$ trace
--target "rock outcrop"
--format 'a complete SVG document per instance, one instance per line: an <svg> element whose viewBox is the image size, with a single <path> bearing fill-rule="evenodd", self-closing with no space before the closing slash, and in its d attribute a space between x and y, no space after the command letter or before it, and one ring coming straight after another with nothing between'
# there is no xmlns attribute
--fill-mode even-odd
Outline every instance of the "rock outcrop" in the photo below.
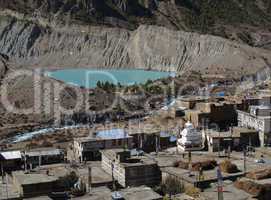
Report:
<svg viewBox="0 0 271 200"><path fill-rule="evenodd" d="M0 80L5 77L5 76L8 71L8 66L7 61L8 63L9 58L8 56L0 53Z"/></svg>
<svg viewBox="0 0 271 200"><path fill-rule="evenodd" d="M222 74L237 77L246 74L252 74L265 67L267 62L271 64L271 55L270 51L252 47L227 40L220 37L187 32L170 30L163 27L142 25L134 31L129 31L125 29L99 27L89 26L91 27L81 26L47 27L40 25L40 23L15 19L15 18L6 17L0 21L0 52L4 53L13 58L13 62L18 66L37 68L35 67L65 67L122 68L139 68L157 70L184 72L191 71L199 71L211 75Z"/></svg>
<svg viewBox="0 0 271 200"><path fill-rule="evenodd" d="M22 0L0 0L0 10L8 10L18 12L24 15L25 19L34 18L38 19L45 18L52 23L65 23L70 21L81 24L102 25L132 29L133 30L142 24L146 25L153 24L177 30L194 31L202 33L207 33L237 40L252 45L260 45L266 48L270 48L270 37L263 33L270 35L271 17L271 2L267 0L248 0L244 1L238 0L178 0Z"/></svg>

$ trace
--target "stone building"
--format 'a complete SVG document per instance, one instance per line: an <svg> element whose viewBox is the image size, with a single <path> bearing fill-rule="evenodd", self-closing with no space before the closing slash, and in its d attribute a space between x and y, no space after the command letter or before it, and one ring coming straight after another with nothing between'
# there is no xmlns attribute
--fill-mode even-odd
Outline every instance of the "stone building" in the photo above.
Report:
<svg viewBox="0 0 271 200"><path fill-rule="evenodd" d="M236 98L228 97L228 99L227 100L235 103L236 105L236 109L248 112L251 106L264 105L270 105L271 103L271 96L247 96L249 97L244 97L240 99L239 96L236 100Z"/></svg>
<svg viewBox="0 0 271 200"><path fill-rule="evenodd" d="M197 96L189 97L181 96L176 99L176 103L177 107L182 107L188 109L194 109L196 107L197 103L205 102L210 101L210 98L209 97L205 97Z"/></svg>
<svg viewBox="0 0 271 200"><path fill-rule="evenodd" d="M75 160L82 162L83 161L93 160L96 160L100 158L100 150L108 149L121 148L128 148L128 149L132 148L133 142L133 137L129 136L123 129L114 129L110 130L100 131L89 137L77 138L74 139L71 152L70 150L69 153L74 155L68 155L71 161L72 156Z"/></svg>
<svg viewBox="0 0 271 200"><path fill-rule="evenodd" d="M236 106L237 110L248 111L250 107L250 106L255 105L259 105L259 104L261 100L259 97L245 97L241 99L235 99Z"/></svg>
<svg viewBox="0 0 271 200"><path fill-rule="evenodd" d="M195 109L191 110L186 110L186 119L191 121L195 127L200 128L201 128L211 125L209 124L214 124L218 127L222 129L224 129L231 125L236 125L237 123L237 115L234 103L226 102L202 102L196 104Z"/></svg>
<svg viewBox="0 0 271 200"><path fill-rule="evenodd" d="M3 152L0 152L0 161L1 169L4 171L9 172L13 170L17 170L21 168L22 162L22 156L20 151L7 151Z"/></svg>
<svg viewBox="0 0 271 200"><path fill-rule="evenodd" d="M154 151L166 149L170 147L176 146L176 137L172 135L165 131L163 131L159 128L151 127L145 126L147 127L139 128L132 128L134 129L128 131L129 135L133 137L134 148L140 149L144 151L145 152L154 152Z"/></svg>
<svg viewBox="0 0 271 200"><path fill-rule="evenodd" d="M256 130L259 131L259 134L261 145L262 146L271 144L271 109L270 105L259 105L257 106L251 106L249 112L238 110L238 126L242 127L251 128Z"/></svg>
<svg viewBox="0 0 271 200"><path fill-rule="evenodd" d="M48 195L52 192L56 190L57 183L58 179L57 178L53 176L49 176L45 174L33 173L25 173L22 171L16 171L12 173L13 181L14 188L19 192L20 197L26 198L44 195Z"/></svg>
<svg viewBox="0 0 271 200"><path fill-rule="evenodd" d="M45 148L41 149L37 149L24 152L23 155L25 162L28 166L26 167L34 167L44 165L59 163L64 162L64 160L65 154L63 150L59 149L48 148Z"/></svg>
<svg viewBox="0 0 271 200"><path fill-rule="evenodd" d="M203 131L204 134L206 138L206 143L209 151L211 152L226 151L230 149L230 150L241 151L246 147L258 147L260 144L258 133L259 132L252 129L243 128L239 127L234 127L230 129L232 130L226 131L219 131L208 129Z"/></svg>
<svg viewBox="0 0 271 200"><path fill-rule="evenodd" d="M124 187L133 186L139 186L144 185L153 186L158 185L161 181L161 172L157 164L154 160L144 156L131 157L130 151L126 151L121 149L114 149L110 150L106 150L102 151L102 168L108 173L112 175L112 172L115 179L120 185Z"/></svg>

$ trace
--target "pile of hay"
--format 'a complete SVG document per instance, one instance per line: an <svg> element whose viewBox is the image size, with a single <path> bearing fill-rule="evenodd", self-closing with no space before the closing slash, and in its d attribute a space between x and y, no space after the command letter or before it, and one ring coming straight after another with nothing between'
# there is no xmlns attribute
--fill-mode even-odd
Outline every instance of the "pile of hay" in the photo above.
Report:
<svg viewBox="0 0 271 200"><path fill-rule="evenodd" d="M249 180L238 180L240 181L236 181L234 184L235 187L241 190L243 190L248 193L254 196L259 198L260 199L269 199L269 198L271 194L271 185L269 184L259 184Z"/></svg>
<svg viewBox="0 0 271 200"><path fill-rule="evenodd" d="M217 162L214 160L205 160L207 161L202 161L196 162L192 164L192 169L195 171L199 171L201 167L203 171L204 170L210 170L214 169L217 165Z"/></svg>
<svg viewBox="0 0 271 200"><path fill-rule="evenodd" d="M192 162L192 170L195 171L200 171L200 168L202 168L202 170L210 170L214 169L217 165L217 162L214 160L204 160L206 161L202 161ZM184 161L180 161L178 164L178 167L184 169L189 169L189 163Z"/></svg>
<svg viewBox="0 0 271 200"><path fill-rule="evenodd" d="M265 168L267 169L255 170L250 172L246 174L246 177L251 179L258 180L264 179L271 178L271 168Z"/></svg>
<svg viewBox="0 0 271 200"><path fill-rule="evenodd" d="M185 194L189 195L190 197L194 197L191 199L197 198L198 199L200 195L200 191L201 193L200 189L193 186L186 186L185 189Z"/></svg>
<svg viewBox="0 0 271 200"><path fill-rule="evenodd" d="M230 162L232 161L229 160L225 160L219 164L222 172L229 173L236 173L240 171L236 165Z"/></svg>

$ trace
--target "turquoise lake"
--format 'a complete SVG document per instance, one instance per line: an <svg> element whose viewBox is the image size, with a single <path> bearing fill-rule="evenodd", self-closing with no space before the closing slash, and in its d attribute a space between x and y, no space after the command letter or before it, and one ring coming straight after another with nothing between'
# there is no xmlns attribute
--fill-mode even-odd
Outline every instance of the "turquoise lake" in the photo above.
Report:
<svg viewBox="0 0 271 200"><path fill-rule="evenodd" d="M126 86L128 85L132 85L136 83L144 83L148 80L157 80L157 79L169 77L173 73L169 72L150 71L140 70L102 70L82 69L69 69L65 70L61 70L51 71L46 72L46 75L53 78L73 85L82 86L86 88L95 88L98 81L105 82L107 81L116 85L119 83Z"/></svg>

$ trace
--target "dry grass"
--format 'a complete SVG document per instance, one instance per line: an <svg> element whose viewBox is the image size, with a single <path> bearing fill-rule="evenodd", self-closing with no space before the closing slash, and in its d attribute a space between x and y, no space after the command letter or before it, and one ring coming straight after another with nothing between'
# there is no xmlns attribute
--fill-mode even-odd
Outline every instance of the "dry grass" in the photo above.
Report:
<svg viewBox="0 0 271 200"><path fill-rule="evenodd" d="M200 197L199 196L201 191L199 191L201 190L197 188L192 186L189 186L185 187L185 193L190 196L194 198Z"/></svg>
<svg viewBox="0 0 271 200"><path fill-rule="evenodd" d="M266 168L268 169L255 170L250 172L246 174L246 177L251 179L258 180L264 179L271 178L271 168Z"/></svg>
<svg viewBox="0 0 271 200"><path fill-rule="evenodd" d="M271 193L271 185L269 184L259 184L249 180L239 180L234 183L234 186L239 189L243 190L248 193L256 197L258 198L256 199L263 199L265 200L270 199Z"/></svg>
<svg viewBox="0 0 271 200"><path fill-rule="evenodd" d="M222 172L229 173L236 173L240 171L236 165L230 162L232 161L229 160L225 160L219 164L221 168Z"/></svg>
<svg viewBox="0 0 271 200"><path fill-rule="evenodd" d="M202 168L202 170L210 170L214 169L217 165L217 162L214 160L206 160L202 161L192 162L192 170L195 171L200 171L200 168ZM177 166L180 168L185 169L189 169L189 163L185 161L180 161L179 160L178 165L175 162L175 166Z"/></svg>

